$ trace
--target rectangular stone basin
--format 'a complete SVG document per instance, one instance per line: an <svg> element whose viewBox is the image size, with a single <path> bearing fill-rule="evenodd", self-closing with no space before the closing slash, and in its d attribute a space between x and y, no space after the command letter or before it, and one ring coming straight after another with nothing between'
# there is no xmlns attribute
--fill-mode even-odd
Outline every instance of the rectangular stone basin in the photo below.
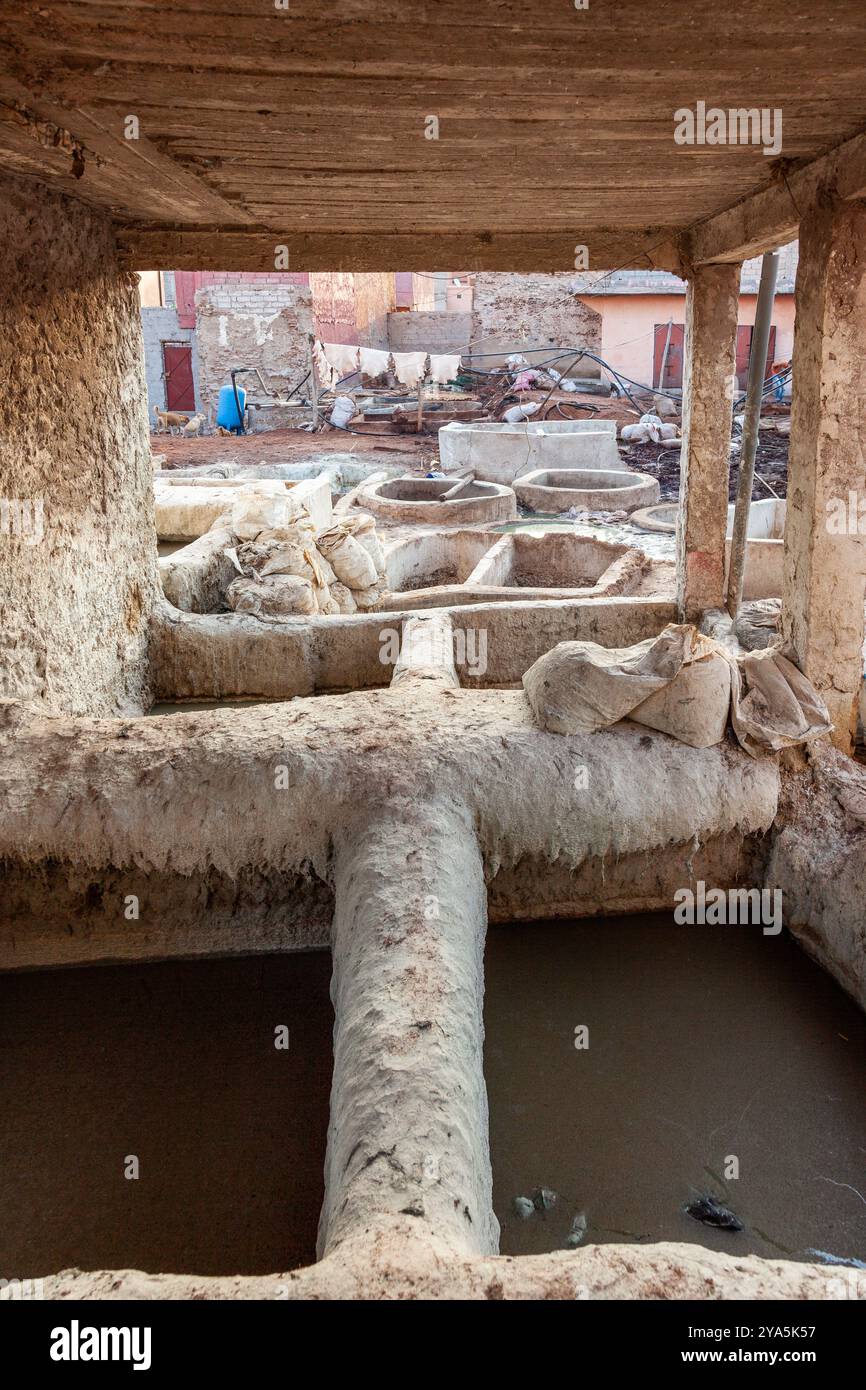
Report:
<svg viewBox="0 0 866 1390"><path fill-rule="evenodd" d="M494 1204L501 1226L501 1252L513 1256L570 1250L579 1245L681 1241L734 1255L810 1262L817 1248L841 1258L866 1259L866 1225L862 1201L866 1116L862 1102L866 1022L854 1003L788 936L764 937L759 929L737 926L677 926L669 915L492 926L486 943L485 1070L490 1103ZM744 1226L737 1232L703 1224L685 1213L685 1206L707 1192L732 1210Z"/></svg>
<svg viewBox="0 0 866 1390"><path fill-rule="evenodd" d="M562 597L566 593L591 593L601 595L628 591L628 579L640 573L640 564L633 559L638 554L630 547L562 531L552 531L542 535L516 532L502 537L482 558L467 580L466 588L473 591L499 589L528 591L520 597Z"/></svg>
<svg viewBox="0 0 866 1390"><path fill-rule="evenodd" d="M475 569L482 557L500 538L496 531L459 530L420 533L395 543L386 550L386 573L389 591L400 594L443 585L463 584Z"/></svg>

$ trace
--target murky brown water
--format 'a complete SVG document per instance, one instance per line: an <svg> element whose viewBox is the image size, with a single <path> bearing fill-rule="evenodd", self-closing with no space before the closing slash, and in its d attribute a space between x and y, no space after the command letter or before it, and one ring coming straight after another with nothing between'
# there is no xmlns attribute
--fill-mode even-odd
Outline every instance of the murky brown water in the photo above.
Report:
<svg viewBox="0 0 866 1390"><path fill-rule="evenodd" d="M275 1272L312 1262L323 1191L323 1169L332 1065L332 1012L329 999L330 953L325 951L267 957L54 971L0 976L0 1092L4 1097L0 1144L0 1277L28 1279L73 1266L209 1274ZM274 1029L281 1024L289 1028L289 1050L276 1050ZM123 1176L129 1155L139 1158L139 1179Z"/></svg>
<svg viewBox="0 0 866 1390"><path fill-rule="evenodd" d="M756 928L677 926L665 915L564 923L538 923L490 928L486 955L485 1066L490 1102L495 1207L502 1226L502 1253L521 1254L563 1249L576 1214L585 1212L588 1228L583 1243L679 1240L728 1252L805 1259L810 1247L866 1261L866 1020L846 994L787 937L763 937ZM681 1209L696 1195L707 1192L724 1201L745 1224L741 1233L718 1230L691 1220ZM556 1204L523 1220L512 1210L513 1199L543 1188L557 1193ZM589 1026L589 1049L575 1049L575 1027ZM730 1155L739 1158L739 1179L724 1178Z"/></svg>

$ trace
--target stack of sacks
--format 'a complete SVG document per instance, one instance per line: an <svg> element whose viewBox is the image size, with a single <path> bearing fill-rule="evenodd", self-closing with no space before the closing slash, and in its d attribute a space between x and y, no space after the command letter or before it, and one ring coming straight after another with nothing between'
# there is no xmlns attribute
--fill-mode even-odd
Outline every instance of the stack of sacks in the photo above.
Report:
<svg viewBox="0 0 866 1390"><path fill-rule="evenodd" d="M347 591L349 606L340 608L342 613L375 608L386 588L384 552L376 532L374 519L370 515L362 513L342 520L317 534L317 546L332 568L340 585Z"/></svg>
<svg viewBox="0 0 866 1390"><path fill-rule="evenodd" d="M624 426L621 430L621 438L625 441L635 443L658 443L664 440L671 440L677 438L677 426L672 423L665 423L656 415L652 413L644 413L637 424L631 424Z"/></svg>
<svg viewBox="0 0 866 1390"><path fill-rule="evenodd" d="M235 611L266 618L349 614L375 605L385 588L384 557L372 517L363 515L330 527L316 535L315 526L306 511L291 517L275 517L266 504L274 500L267 497L233 512L232 527L241 542L232 554L241 575L227 588L227 603ZM276 523L261 526L262 520Z"/></svg>

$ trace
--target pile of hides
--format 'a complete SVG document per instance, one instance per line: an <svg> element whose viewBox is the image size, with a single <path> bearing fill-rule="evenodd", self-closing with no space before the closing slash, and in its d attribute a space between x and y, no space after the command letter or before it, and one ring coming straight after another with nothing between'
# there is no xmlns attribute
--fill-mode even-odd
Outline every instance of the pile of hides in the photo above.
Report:
<svg viewBox="0 0 866 1390"><path fill-rule="evenodd" d="M627 425L623 426L620 433L623 441L634 443L659 443L665 440L673 440L677 438L677 426L673 423L666 423L657 415L653 413L644 413L636 424Z"/></svg>
<svg viewBox="0 0 866 1390"><path fill-rule="evenodd" d="M365 513L352 516L318 532L306 511L290 516L267 515L267 498L260 503L236 501L231 524L239 543L228 552L240 574L229 586L225 597L231 609L261 618L274 619L321 615L345 615L375 607L386 588L384 555L373 518Z"/></svg>
<svg viewBox="0 0 866 1390"><path fill-rule="evenodd" d="M522 678L535 721L546 731L565 734L594 733L626 718L673 736L691 747L709 747L724 740L729 718L736 738L753 758L827 734L832 727L826 705L792 661L777 647L749 654L739 661L723 647L688 624L669 624L660 635L626 648L606 649L590 641L562 642L533 664Z"/></svg>

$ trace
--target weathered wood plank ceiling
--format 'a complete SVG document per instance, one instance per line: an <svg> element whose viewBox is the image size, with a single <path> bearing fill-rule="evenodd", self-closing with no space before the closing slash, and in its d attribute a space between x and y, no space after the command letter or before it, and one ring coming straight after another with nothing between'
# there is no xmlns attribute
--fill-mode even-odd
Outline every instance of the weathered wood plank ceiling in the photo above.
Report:
<svg viewBox="0 0 866 1390"><path fill-rule="evenodd" d="M324 8L319 0L203 0L54 1L44 7L0 4L0 167L37 177L73 195L109 209L127 235L187 230L176 242L179 254L216 256L213 232L231 230L235 257L285 241L313 262L353 256L395 264L393 253L418 247L411 260L454 265L454 250L482 256L490 246L513 258L569 258L576 243L587 244L594 268L620 256L638 261L657 245L764 188L866 128L866 6L862 0L761 0L656 0L593 0L581 11L569 0L405 0L338 0ZM752 145L687 146L674 143L674 111L702 101L708 106L779 108L783 118L782 168ZM425 139L425 117L438 117L439 139ZM129 115L139 122L139 139L124 138Z"/></svg>

